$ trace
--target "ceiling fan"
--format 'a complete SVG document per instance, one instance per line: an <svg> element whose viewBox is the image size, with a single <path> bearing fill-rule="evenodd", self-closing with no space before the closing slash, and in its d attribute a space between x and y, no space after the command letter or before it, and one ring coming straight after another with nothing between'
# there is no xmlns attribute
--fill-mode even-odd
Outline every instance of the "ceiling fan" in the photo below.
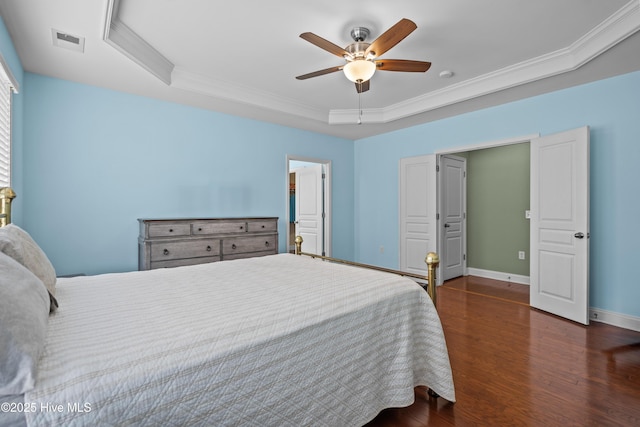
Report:
<svg viewBox="0 0 640 427"><path fill-rule="evenodd" d="M331 42L310 32L300 34L301 38L329 52L346 60L344 65L329 68L298 76L295 79L302 80L327 74L342 70L348 79L354 82L358 93L364 92L370 89L370 80L377 69L384 71L419 72L426 72L431 66L431 62L391 59L376 59L396 45L417 28L416 24L411 20L403 18L371 43L365 41L370 33L369 29L362 27L356 27L350 32L354 42L343 49Z"/></svg>

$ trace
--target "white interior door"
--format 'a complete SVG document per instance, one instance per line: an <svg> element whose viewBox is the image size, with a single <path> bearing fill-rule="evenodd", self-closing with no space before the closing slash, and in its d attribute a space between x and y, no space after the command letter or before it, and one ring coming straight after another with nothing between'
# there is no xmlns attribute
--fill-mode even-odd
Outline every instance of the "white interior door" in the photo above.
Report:
<svg viewBox="0 0 640 427"><path fill-rule="evenodd" d="M436 193L436 155L430 155L401 159L399 164L400 198L399 202L400 230L400 270L424 275L428 274L425 259L428 252L437 250L437 242Z"/></svg>
<svg viewBox="0 0 640 427"><path fill-rule="evenodd" d="M532 139L531 144L531 227L530 306L585 324L589 324L588 311L589 280L588 275L589 235L589 127Z"/></svg>
<svg viewBox="0 0 640 427"><path fill-rule="evenodd" d="M303 251L309 253L320 255L324 255L323 245L324 241L324 218L322 164L316 164L307 167L295 169L296 183L295 188L296 212L295 233L303 238Z"/></svg>
<svg viewBox="0 0 640 427"><path fill-rule="evenodd" d="M441 201L442 227L441 233L442 239L442 252L441 260L443 281L464 275L465 231L466 200L465 193L466 159L445 154L441 159L440 166L443 192Z"/></svg>

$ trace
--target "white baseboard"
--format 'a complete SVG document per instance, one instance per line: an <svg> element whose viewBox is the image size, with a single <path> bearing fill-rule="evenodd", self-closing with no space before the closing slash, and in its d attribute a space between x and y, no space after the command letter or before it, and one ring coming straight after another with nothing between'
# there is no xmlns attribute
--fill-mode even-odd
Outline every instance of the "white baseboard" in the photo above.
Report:
<svg viewBox="0 0 640 427"><path fill-rule="evenodd" d="M592 307L589 310L589 318L590 320L607 324L635 331L640 332L640 317L637 317Z"/></svg>
<svg viewBox="0 0 640 427"><path fill-rule="evenodd" d="M491 279L504 281L526 285L530 285L530 280L529 276L519 275L509 273L499 272L481 269L473 268L467 268L467 275L471 275Z"/></svg>

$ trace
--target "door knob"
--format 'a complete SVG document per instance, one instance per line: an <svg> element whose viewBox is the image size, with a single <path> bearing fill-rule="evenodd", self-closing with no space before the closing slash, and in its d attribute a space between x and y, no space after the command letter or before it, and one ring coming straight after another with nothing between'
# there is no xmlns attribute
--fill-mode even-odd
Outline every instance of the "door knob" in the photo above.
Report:
<svg viewBox="0 0 640 427"><path fill-rule="evenodd" d="M582 239L584 238L584 234L581 232L577 232L579 233L575 233L574 236L575 238Z"/></svg>
<svg viewBox="0 0 640 427"><path fill-rule="evenodd" d="M450 226L450 224L446 223L444 225L445 228L449 228Z"/></svg>

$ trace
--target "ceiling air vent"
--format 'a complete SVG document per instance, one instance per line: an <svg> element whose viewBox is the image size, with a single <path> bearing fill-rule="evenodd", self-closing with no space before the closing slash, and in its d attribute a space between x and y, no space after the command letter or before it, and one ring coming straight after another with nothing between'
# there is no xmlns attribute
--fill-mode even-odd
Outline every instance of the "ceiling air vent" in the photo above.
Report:
<svg viewBox="0 0 640 427"><path fill-rule="evenodd" d="M84 49L85 38L78 36L66 33L52 28L53 45L75 51L83 53Z"/></svg>

